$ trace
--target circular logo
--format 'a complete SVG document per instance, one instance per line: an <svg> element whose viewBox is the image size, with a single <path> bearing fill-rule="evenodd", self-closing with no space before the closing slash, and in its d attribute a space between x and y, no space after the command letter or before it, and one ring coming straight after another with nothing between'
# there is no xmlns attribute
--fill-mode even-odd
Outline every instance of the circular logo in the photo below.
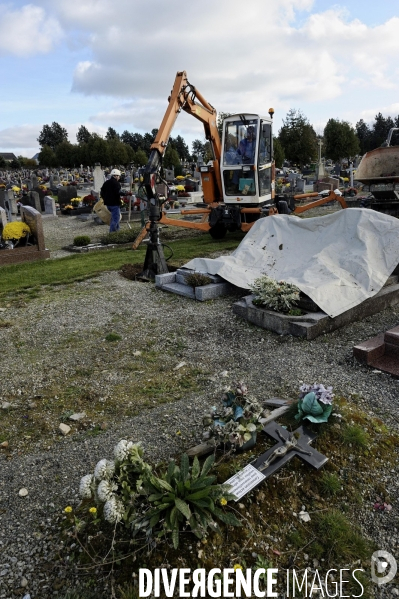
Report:
<svg viewBox="0 0 399 599"><path fill-rule="evenodd" d="M371 577L374 582L379 585L383 585L389 583L395 576L397 572L397 563L394 557L388 552L383 550L379 550L374 552L371 558Z"/></svg>

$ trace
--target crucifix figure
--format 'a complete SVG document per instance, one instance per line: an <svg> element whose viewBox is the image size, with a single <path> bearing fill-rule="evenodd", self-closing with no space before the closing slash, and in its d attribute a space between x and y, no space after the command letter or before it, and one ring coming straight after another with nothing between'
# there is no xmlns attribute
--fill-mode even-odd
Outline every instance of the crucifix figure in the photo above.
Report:
<svg viewBox="0 0 399 599"><path fill-rule="evenodd" d="M329 459L310 446L310 443L316 438L316 434L303 428L302 426L292 433L290 433L275 422L270 422L265 427L263 431L279 443L268 450L254 461L251 465L259 471L263 473L266 478L272 475L295 456L299 457L304 461L319 470Z"/></svg>

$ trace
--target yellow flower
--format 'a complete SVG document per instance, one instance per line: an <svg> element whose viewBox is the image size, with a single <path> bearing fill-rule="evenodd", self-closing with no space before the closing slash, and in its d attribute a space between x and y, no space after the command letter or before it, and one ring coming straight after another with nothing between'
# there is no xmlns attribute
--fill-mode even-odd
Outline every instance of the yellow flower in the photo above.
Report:
<svg viewBox="0 0 399 599"><path fill-rule="evenodd" d="M94 515L97 513L97 508L95 507L91 507L89 510L90 513Z"/></svg>
<svg viewBox="0 0 399 599"><path fill-rule="evenodd" d="M181 435L181 431L180 430L176 432L176 435Z"/></svg>
<svg viewBox="0 0 399 599"><path fill-rule="evenodd" d="M223 506L227 505L227 501L223 496L220 501L220 504Z"/></svg>
<svg viewBox="0 0 399 599"><path fill-rule="evenodd" d="M32 233L29 227L25 222L14 221L9 223L5 225L2 234L3 240L18 239L24 237L28 234Z"/></svg>
<svg viewBox="0 0 399 599"><path fill-rule="evenodd" d="M233 567L235 573L238 570L243 570L243 567L239 564L234 564L234 566Z"/></svg>
<svg viewBox="0 0 399 599"><path fill-rule="evenodd" d="M70 506L67 506L64 510L64 512L68 514L72 512L73 510L74 509Z"/></svg>

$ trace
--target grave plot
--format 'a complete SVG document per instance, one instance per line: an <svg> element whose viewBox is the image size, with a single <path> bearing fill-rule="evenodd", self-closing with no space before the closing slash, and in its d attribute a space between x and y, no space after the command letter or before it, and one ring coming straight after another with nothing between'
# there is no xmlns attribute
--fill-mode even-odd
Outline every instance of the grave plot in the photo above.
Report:
<svg viewBox="0 0 399 599"><path fill-rule="evenodd" d="M30 230L29 236L25 239L30 245L23 245L25 240L21 240L21 245L10 249L2 249L0 252L0 265L13 264L30 261L45 259L50 257L50 252L46 249L45 244L43 231L42 218L41 214L35 209L29 206L21 206L21 213L22 223L26 223ZM1 216L4 223L4 215L2 211ZM20 224L18 221L14 224Z"/></svg>
<svg viewBox="0 0 399 599"><path fill-rule="evenodd" d="M356 306L333 318L329 317L326 313L321 310L308 298L298 305L304 313L298 316L280 313L253 304L254 295L247 296L233 304L233 312L239 316L260 327L274 332L280 335L291 335L311 340L321 335L337 329L393 306L399 304L399 287L397 275L392 275L379 293Z"/></svg>
<svg viewBox="0 0 399 599"><path fill-rule="evenodd" d="M395 378L399 378L399 326L389 330L354 347L353 352L354 357L361 363L390 374Z"/></svg>

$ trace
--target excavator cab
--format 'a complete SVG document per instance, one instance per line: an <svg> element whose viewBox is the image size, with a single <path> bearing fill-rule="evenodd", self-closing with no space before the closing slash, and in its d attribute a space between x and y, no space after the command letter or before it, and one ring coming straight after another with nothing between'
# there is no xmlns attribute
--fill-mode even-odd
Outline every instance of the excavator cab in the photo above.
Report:
<svg viewBox="0 0 399 599"><path fill-rule="evenodd" d="M264 117L254 114L238 114L227 117L223 122L222 152L220 165L224 204L244 206L248 205L261 207L268 204L272 205L274 196L273 140L272 135L272 117Z"/></svg>

